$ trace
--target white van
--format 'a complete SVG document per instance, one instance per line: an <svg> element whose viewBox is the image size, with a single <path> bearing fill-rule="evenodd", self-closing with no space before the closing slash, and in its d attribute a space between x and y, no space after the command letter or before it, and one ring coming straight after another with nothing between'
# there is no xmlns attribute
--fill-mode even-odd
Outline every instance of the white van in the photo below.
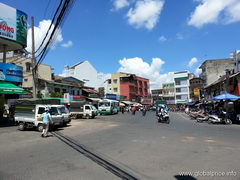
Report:
<svg viewBox="0 0 240 180"><path fill-rule="evenodd" d="M70 121L71 123L70 113L68 109L63 105L52 105L52 107L57 107L59 110L63 118L63 125L66 126Z"/></svg>

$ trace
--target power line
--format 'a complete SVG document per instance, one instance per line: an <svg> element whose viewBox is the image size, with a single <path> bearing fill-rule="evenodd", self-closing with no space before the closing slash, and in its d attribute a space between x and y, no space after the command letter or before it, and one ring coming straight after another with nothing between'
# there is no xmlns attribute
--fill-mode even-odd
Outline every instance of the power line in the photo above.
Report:
<svg viewBox="0 0 240 180"><path fill-rule="evenodd" d="M40 56L40 57L37 63L35 68L37 68L38 65L42 62L48 51L51 46L56 38L58 33L59 27L60 29L61 24L63 24L64 19L68 13L72 6L74 2L74 0L65 0L63 4L62 8L56 21L56 23L52 32L51 33L50 37L45 46L41 52L41 57L40 55L37 56Z"/></svg>

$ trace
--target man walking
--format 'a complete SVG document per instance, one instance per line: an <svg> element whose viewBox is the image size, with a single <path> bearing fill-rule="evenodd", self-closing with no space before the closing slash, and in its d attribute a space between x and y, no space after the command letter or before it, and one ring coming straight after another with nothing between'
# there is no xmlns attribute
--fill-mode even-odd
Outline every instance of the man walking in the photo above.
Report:
<svg viewBox="0 0 240 180"><path fill-rule="evenodd" d="M50 119L50 117L51 119L50 114L48 109L45 109L45 112L42 114L44 126L41 136L42 137L47 137L48 135L49 125Z"/></svg>

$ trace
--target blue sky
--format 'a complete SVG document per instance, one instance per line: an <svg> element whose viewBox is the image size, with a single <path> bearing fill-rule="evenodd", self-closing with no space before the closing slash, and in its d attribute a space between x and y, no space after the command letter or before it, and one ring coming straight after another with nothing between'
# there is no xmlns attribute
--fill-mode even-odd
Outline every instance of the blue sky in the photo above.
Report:
<svg viewBox="0 0 240 180"><path fill-rule="evenodd" d="M204 60L208 59L227 58L229 54L235 50L240 49L240 37L239 33L240 25L240 0L137 0L76 0L76 1L62 28L54 48L50 50L43 62L52 66L56 74L61 74L65 65L73 65L80 61L87 60L95 67L97 71L107 74L119 71L127 71L150 79L152 88L157 88L161 83L170 79L171 72L177 71L188 70L194 72ZM18 1L14 0L3 0L2 2L8 5L26 12L29 16L29 24L31 15L35 17L35 25L40 29L37 37L40 41L43 34L49 24L53 14L59 1L55 0L51 0L47 9L48 0L37 1L25 0ZM42 28L38 27L40 22L42 22Z"/></svg>

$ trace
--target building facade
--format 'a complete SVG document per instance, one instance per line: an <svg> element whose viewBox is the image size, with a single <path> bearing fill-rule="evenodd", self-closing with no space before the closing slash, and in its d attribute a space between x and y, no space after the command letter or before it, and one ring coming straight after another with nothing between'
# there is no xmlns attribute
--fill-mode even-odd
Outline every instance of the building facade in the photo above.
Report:
<svg viewBox="0 0 240 180"><path fill-rule="evenodd" d="M154 103L155 103L160 100L162 100L163 94L163 89L161 88L162 89L157 89L151 90L151 95Z"/></svg>
<svg viewBox="0 0 240 180"><path fill-rule="evenodd" d="M33 83L34 83L33 80L32 70L33 66L32 63L32 59L22 56L14 56L6 59L7 62L13 64L23 67L23 79L22 86L24 89L32 91ZM52 70L51 66L43 64L39 64L37 71L37 78L49 81L53 80L52 79Z"/></svg>
<svg viewBox="0 0 240 180"><path fill-rule="evenodd" d="M182 104L186 103L190 101L189 88L189 72L187 71L183 71L181 72L175 72L174 75L175 91L175 104Z"/></svg>
<svg viewBox="0 0 240 180"><path fill-rule="evenodd" d="M136 76L135 74L123 73L124 72L120 72L116 73L113 73L111 76L111 90L112 94L116 94L120 96L124 97L124 100L137 102L141 102L143 98L145 98L149 97L149 79L144 78Z"/></svg>
<svg viewBox="0 0 240 180"><path fill-rule="evenodd" d="M189 80L190 84L190 89L189 87L190 93L190 99L193 101L199 101L204 93L203 90L204 90L204 86L203 79L201 78L193 78Z"/></svg>
<svg viewBox="0 0 240 180"><path fill-rule="evenodd" d="M209 85L215 81L221 76L225 75L227 69L229 70L233 70L235 67L235 63L233 58L230 58L226 59L218 59L208 60L204 61L200 67L201 70L202 68L202 73L200 74L200 78L202 78L204 82L204 86L208 86Z"/></svg>
<svg viewBox="0 0 240 180"><path fill-rule="evenodd" d="M166 104L175 104L175 86L173 82L168 82L170 83L164 83L162 84L162 88L163 94L162 92L162 97Z"/></svg>
<svg viewBox="0 0 240 180"><path fill-rule="evenodd" d="M65 66L62 76L67 77L71 76L80 80L84 82L85 82L85 86L92 87L96 89L97 89L102 86L103 80L100 76L99 76L96 70L91 64L89 61L82 61L84 62L80 62L72 66Z"/></svg>

